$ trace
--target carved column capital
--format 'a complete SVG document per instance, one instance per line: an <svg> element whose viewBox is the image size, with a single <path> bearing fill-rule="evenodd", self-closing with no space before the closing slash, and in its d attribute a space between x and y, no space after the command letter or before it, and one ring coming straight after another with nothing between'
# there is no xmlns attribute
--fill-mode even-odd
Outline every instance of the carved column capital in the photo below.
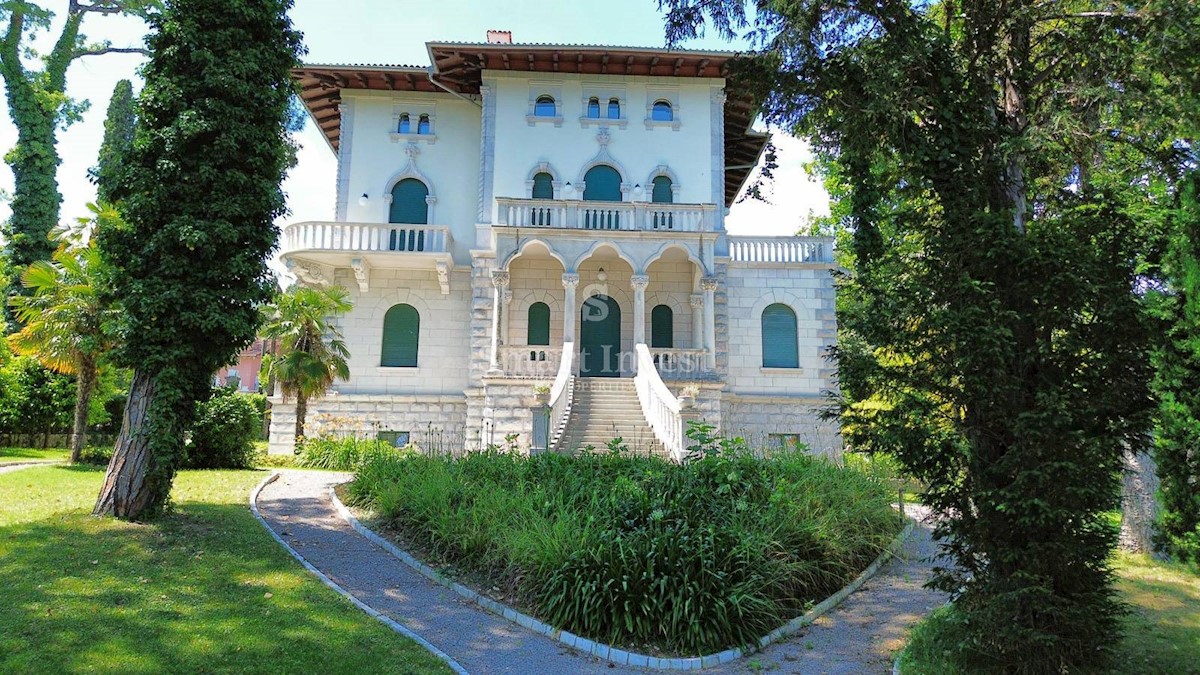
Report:
<svg viewBox="0 0 1200 675"><path fill-rule="evenodd" d="M580 283L580 276L576 273L564 273L562 276L562 283L564 288L574 288Z"/></svg>
<svg viewBox="0 0 1200 675"><path fill-rule="evenodd" d="M704 296L701 294L692 294L689 298L689 303L692 308L699 309L703 307L704 301Z"/></svg>
<svg viewBox="0 0 1200 675"><path fill-rule="evenodd" d="M717 277L707 276L701 278L700 283L701 290L708 292L716 292L718 285L718 281Z"/></svg>
<svg viewBox="0 0 1200 675"><path fill-rule="evenodd" d="M631 284L634 290L643 291L648 286L650 279L648 275L633 275L631 278Z"/></svg>
<svg viewBox="0 0 1200 675"><path fill-rule="evenodd" d="M492 271L491 278L492 284L497 288L502 288L507 287L510 281L510 275L508 271L500 270Z"/></svg>

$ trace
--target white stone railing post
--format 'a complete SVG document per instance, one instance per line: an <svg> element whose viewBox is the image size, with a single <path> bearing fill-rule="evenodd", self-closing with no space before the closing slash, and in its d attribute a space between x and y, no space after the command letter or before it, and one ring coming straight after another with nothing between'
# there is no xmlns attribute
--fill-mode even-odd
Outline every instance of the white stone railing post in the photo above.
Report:
<svg viewBox="0 0 1200 675"><path fill-rule="evenodd" d="M666 387L654 365L650 351L643 342L635 345L638 365L635 377L635 387L643 413L656 437L674 460L680 461L684 458L685 444L685 431L680 402Z"/></svg>
<svg viewBox="0 0 1200 675"><path fill-rule="evenodd" d="M495 373L499 371L498 355L501 303L503 293L509 282L509 272L501 270L492 271L493 297L492 327L490 351L490 363L489 372Z"/></svg>
<svg viewBox="0 0 1200 675"><path fill-rule="evenodd" d="M566 422L569 415L573 389L575 357L575 351L574 342L566 341L563 345L559 366L550 394L550 416L547 447L551 449L555 448L559 440L565 433Z"/></svg>

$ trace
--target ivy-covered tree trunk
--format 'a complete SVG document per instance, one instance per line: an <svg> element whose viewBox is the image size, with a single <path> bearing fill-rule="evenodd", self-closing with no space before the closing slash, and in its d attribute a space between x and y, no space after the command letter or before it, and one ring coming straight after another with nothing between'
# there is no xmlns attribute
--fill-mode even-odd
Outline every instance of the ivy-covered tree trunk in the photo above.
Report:
<svg viewBox="0 0 1200 675"><path fill-rule="evenodd" d="M117 173L121 167L125 156L133 142L136 125L136 102L133 94L132 83L128 80L120 80L114 88L104 123L104 134L96 167L88 171L89 175L97 187L97 199L102 203L111 203L113 199L113 191L117 185Z"/></svg>

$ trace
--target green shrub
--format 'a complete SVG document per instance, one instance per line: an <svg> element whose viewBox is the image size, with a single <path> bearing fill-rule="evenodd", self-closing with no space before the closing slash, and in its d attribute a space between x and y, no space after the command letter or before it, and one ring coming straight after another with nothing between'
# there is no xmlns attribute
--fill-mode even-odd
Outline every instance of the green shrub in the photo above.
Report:
<svg viewBox="0 0 1200 675"><path fill-rule="evenodd" d="M497 576L543 619L563 629L614 644L655 647L676 653L695 654L751 643L851 580L879 554L899 529L899 516L890 508L891 490L885 483L799 452L781 452L760 460L738 442L704 443L684 465L626 453L618 446L573 457L549 453L527 458L513 452L492 450L456 458L410 454L377 455L362 462L348 495L354 504L371 507L398 526L410 540L462 568Z"/></svg>
<svg viewBox="0 0 1200 675"><path fill-rule="evenodd" d="M241 469L254 467L256 454L253 444L261 424L261 417L249 395L240 394L230 388L214 388L209 400L197 405L197 413L187 448L185 467L195 469Z"/></svg>
<svg viewBox="0 0 1200 675"><path fill-rule="evenodd" d="M306 437L299 443L295 464L299 467L331 470L352 471L358 468L365 460L379 456L388 457L399 456L408 452L397 448L384 441L353 438Z"/></svg>
<svg viewBox="0 0 1200 675"><path fill-rule="evenodd" d="M82 449L80 457L80 462L86 464L100 466L107 466L113 454L114 449L113 445L106 445L104 446L89 446Z"/></svg>

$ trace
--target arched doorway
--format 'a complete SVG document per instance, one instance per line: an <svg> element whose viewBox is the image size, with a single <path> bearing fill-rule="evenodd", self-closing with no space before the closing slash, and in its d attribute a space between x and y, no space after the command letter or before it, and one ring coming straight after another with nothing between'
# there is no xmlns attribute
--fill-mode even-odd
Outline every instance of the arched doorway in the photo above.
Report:
<svg viewBox="0 0 1200 675"><path fill-rule="evenodd" d="M582 305L580 312L581 327L580 340L580 375L591 377L620 377L621 312L619 305L613 298L603 295L590 296Z"/></svg>

